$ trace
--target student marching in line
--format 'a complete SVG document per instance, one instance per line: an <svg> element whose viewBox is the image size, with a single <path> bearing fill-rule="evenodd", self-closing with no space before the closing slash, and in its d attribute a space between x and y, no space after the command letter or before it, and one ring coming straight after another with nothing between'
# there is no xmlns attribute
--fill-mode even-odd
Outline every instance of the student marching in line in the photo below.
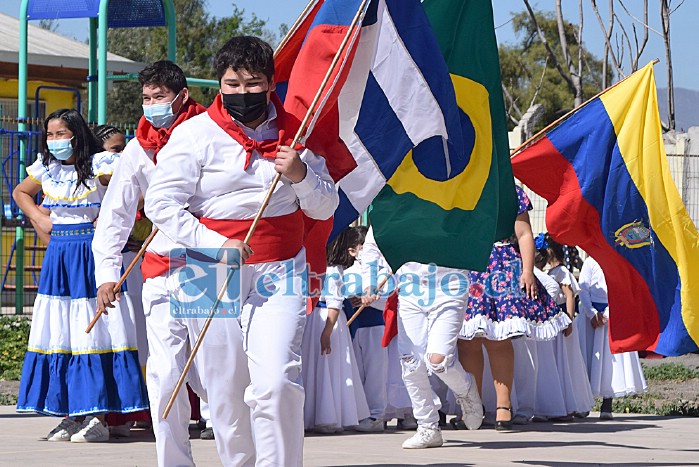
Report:
<svg viewBox="0 0 699 467"><path fill-rule="evenodd" d="M385 312L397 314L398 300L397 296L387 296L387 286L380 291L376 288L386 275L391 275L391 269L376 244L371 226L366 234L370 241L365 241L358 253L357 261L346 273L358 271L361 276L363 291L361 299L352 309L352 315L361 304L367 306L352 324L349 330L354 333L353 343L371 414L371 417L363 422L366 427L360 427L357 431L383 431L374 420L383 420L380 426L395 418L399 430L417 430L417 423L413 415L412 404L403 379L397 340L391 332L386 333Z"/></svg>
<svg viewBox="0 0 699 467"><path fill-rule="evenodd" d="M525 336L540 340L552 339L571 322L566 315L561 312L534 276L534 244L528 212L533 207L523 189L516 187L519 202L518 213L515 223L515 239L505 239L495 243L486 272L471 272L468 302L459 339L459 358L466 369L475 375L479 389L482 381L484 364L483 345L487 350L497 397L495 428L501 431L511 429L513 419L511 396L514 373L514 354L511 339ZM519 251L514 247L517 242Z"/></svg>
<svg viewBox="0 0 699 467"><path fill-rule="evenodd" d="M140 273L140 267L136 267L127 278L126 285L133 306L136 328L136 339L138 346L139 363L144 372L148 354L145 319L142 302L142 291L143 279ZM144 411L127 414L110 413L106 415L106 420L111 436L122 437L130 437L131 429L137 421L146 426L151 426L149 410ZM93 133L102 146L102 150L121 155L126 145L126 139L124 134L116 127L109 125L101 125L93 129ZM127 265L132 261L141 244L131 236L123 252Z"/></svg>
<svg viewBox="0 0 699 467"><path fill-rule="evenodd" d="M217 53L214 61L221 92L206 111L177 127L161 153L145 203L146 214L168 237L188 248L204 248L219 252L217 259L230 249L238 249L244 262L239 271L240 294L242 298L240 319L216 319L200 349L204 363L204 377L219 456L224 465L269 465L300 466L303 462L303 414L304 392L301 382L301 345L306 318L307 300L303 285L306 257L303 215L321 221L332 216L339 202L339 196L323 158L306 149L300 152L290 147L289 117L275 94L273 50L265 41L249 36L232 37ZM283 175L249 244L242 243L276 173ZM176 295L183 293L178 284L171 284L170 292ZM226 356L225 365L221 365L221 354Z"/></svg>
<svg viewBox="0 0 699 467"><path fill-rule="evenodd" d="M612 409L613 398L640 393L647 391L647 386L637 352L627 352L613 355L610 349L608 323L610 318L606 282L602 269L593 257L588 257L583 264L579 277L581 310L576 323L577 330L581 333L580 342L587 365L593 396L603 398L600 420L613 420Z"/></svg>
<svg viewBox="0 0 699 467"><path fill-rule="evenodd" d="M62 108L45 118L39 157L27 170L28 177L15 188L12 195L22 210L50 239L42 266L39 289L35 303L28 348L24 362L17 406L18 412L33 412L66 417L47 437L48 441L101 442L109 440L109 432L104 423L104 414L108 412L129 413L149 408L138 359L134 315L127 293L123 295L113 314L100 321L88 335L84 331L97 311L94 260L91 249L94 231L107 183L119 156L109 152L100 152L100 146L78 111ZM40 190L44 193L43 207L51 212L47 215L35 205L34 198Z"/></svg>
<svg viewBox="0 0 699 467"><path fill-rule="evenodd" d="M143 230L148 231L146 219L136 220L143 205L143 199L150 187L158 156L169 140L173 130L185 121L206 110L189 96L184 73L177 65L168 61L158 61L144 68L139 74L139 83L142 89L144 115L139 121L135 137L127 144L103 202L104 209L96 230L93 248L96 264L95 273L98 286L98 306L106 308L111 316L119 313L112 308L120 302L112 289L122 274L122 268L129 264L129 253L122 253L135 233L143 239ZM165 257L178 246L160 231L149 245L141 266L144 282L142 286L142 299L149 353L147 361L146 378L159 466L193 466L188 430L191 408L186 391L181 391L167 420L162 419L163 411L188 356L188 347L193 345L196 328L192 320L171 316L168 285L170 267L168 261L158 261L161 255ZM196 371L190 371L189 382L201 393ZM130 277L137 278L138 273L133 270ZM145 224L145 230L138 227Z"/></svg>
<svg viewBox="0 0 699 467"><path fill-rule="evenodd" d="M575 415L581 417L586 416L594 405L594 400L587 376L586 367L580 348L574 325L571 323L565 331L556 338L556 362L565 401L566 413L558 420L569 421ZM538 254L545 258L549 267L548 273L559 285L561 290L556 298L556 302L567 314L571 320L575 319L577 308L577 300L580 289L577 281L570 270L564 264L565 255L563 245L556 242L546 233L543 238L539 237Z"/></svg>
<svg viewBox="0 0 699 467"><path fill-rule="evenodd" d="M305 390L304 429L323 434L341 433L345 427L356 427L360 420L369 418L369 409L355 355L344 309L346 286L344 282L345 271L355 262L356 251L363 243L367 228L357 227L349 227L342 232L327 246L327 267L323 294L313 313L307 317L302 347L302 366L303 385Z"/></svg>
<svg viewBox="0 0 699 467"><path fill-rule="evenodd" d="M465 284L467 271L410 262L398 269L397 276L414 277L420 278L420 282L399 291L398 344L403 379L412 403L413 412L418 424L417 432L402 444L403 449L418 449L443 446L443 441L439 421L440 404L430 385L429 374L437 375L453 392L457 402L465 416L465 423L468 429L476 430L481 426L483 414L480 398L473 376L464 370L455 355L456 342L463 318L462 314L468 295L468 288ZM365 248L375 248L375 241L371 230L365 242Z"/></svg>

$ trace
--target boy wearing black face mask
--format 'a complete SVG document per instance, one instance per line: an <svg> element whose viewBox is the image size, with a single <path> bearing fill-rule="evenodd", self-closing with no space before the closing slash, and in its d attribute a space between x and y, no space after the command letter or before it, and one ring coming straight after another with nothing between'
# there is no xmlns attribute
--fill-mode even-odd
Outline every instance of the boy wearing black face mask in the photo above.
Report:
<svg viewBox="0 0 699 467"><path fill-rule="evenodd" d="M222 92L206 112L186 122L174 131L168 144L160 154L152 185L146 198L146 214L167 236L186 247L219 249L238 248L245 263L240 272L241 319L216 319L200 350L201 364L197 363L206 383L218 452L224 466L244 464L302 466L304 393L300 378L302 336L307 303L302 284L305 262L303 214L314 219L327 220L338 206L339 197L323 158L307 150L297 150L288 146L293 133L291 120L275 94L273 52L268 44L256 38L244 36L231 39L218 52L214 61ZM276 173L282 174L281 183L277 186L249 245L243 240Z"/></svg>
<svg viewBox="0 0 699 467"><path fill-rule="evenodd" d="M92 247L95 259L95 273L98 287L97 302L99 308L110 310L118 298L112 291L120 276L124 260L122 252L131 232L143 198L146 194L161 150L168 141L173 130L186 120L207 110L189 96L184 72L175 64L169 61L158 61L139 72L139 82L142 87L144 115L139 122L135 138L129 142L123 152L120 163L113 175L103 201ZM194 335L190 320L171 317L166 284L169 265L158 260L178 246L165 235L158 233L150 244L143 261L142 270L145 281L142 292L146 326L147 348L147 375L146 379L159 466L193 466L188 429L190 414L190 406L186 390L180 393L167 421L161 418L165 406L187 358L189 340L193 346ZM190 374L190 385L195 387L196 371Z"/></svg>

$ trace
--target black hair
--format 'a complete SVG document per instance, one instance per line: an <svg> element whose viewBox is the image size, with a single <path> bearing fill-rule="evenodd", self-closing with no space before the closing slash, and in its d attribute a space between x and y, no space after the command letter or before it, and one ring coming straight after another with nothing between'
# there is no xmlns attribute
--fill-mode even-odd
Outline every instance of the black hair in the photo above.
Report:
<svg viewBox="0 0 699 467"><path fill-rule="evenodd" d="M538 268L543 270L546 265L547 265L549 258L549 254L547 250L548 249L538 249L535 253L535 266Z"/></svg>
<svg viewBox="0 0 699 467"><path fill-rule="evenodd" d="M251 73L262 73L267 77L268 81L272 80L274 73L274 60L272 47L266 42L254 36L236 36L227 41L216 54L214 61L214 66L219 82L228 69L236 71L243 69Z"/></svg>
<svg viewBox="0 0 699 467"><path fill-rule="evenodd" d="M553 240L551 236L547 232L546 236L546 240L549 246L548 248L549 260L554 258L560 262L560 263L565 265L565 256L564 249L563 245Z"/></svg>
<svg viewBox="0 0 699 467"><path fill-rule="evenodd" d="M356 248L364 243L368 229L366 226L357 226L355 227L349 227L341 232L333 241L329 243L326 249L328 265L340 266L344 268L350 268L356 259L348 253L350 248Z"/></svg>
<svg viewBox="0 0 699 467"><path fill-rule="evenodd" d="M41 145L42 162L44 166L48 166L51 161L56 159L50 152L48 148L47 139L48 124L51 120L58 119L62 120L73 134L73 153L75 157L75 161L74 166L78 176L78 182L76 185L76 191L81 184L88 188L86 181L93 177L92 166L92 155L101 151L101 145L95 137L80 113L74 109L60 109L48 115L44 121Z"/></svg>
<svg viewBox="0 0 699 467"><path fill-rule="evenodd" d="M180 94L181 90L187 87L186 77L182 69L174 63L168 60L161 60L147 66L138 74L138 80L141 87L145 85L154 85L166 87L176 94Z"/></svg>
<svg viewBox="0 0 699 467"><path fill-rule="evenodd" d="M102 144L116 134L123 134L123 132L117 128L113 126L104 124L106 125L99 125L93 129L93 133L96 138Z"/></svg>

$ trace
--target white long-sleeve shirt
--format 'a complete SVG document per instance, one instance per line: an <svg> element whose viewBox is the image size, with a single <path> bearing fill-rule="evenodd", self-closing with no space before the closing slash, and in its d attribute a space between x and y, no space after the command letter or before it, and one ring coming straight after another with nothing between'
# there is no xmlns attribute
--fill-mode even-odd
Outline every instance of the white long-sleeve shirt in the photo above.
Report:
<svg viewBox="0 0 699 467"><path fill-rule="evenodd" d="M592 257L588 257L583 264L579 277L581 310L588 318L592 318L597 311L592 307L592 303L608 303L608 298L606 281L601 267ZM604 314L608 316L608 306Z"/></svg>
<svg viewBox="0 0 699 467"><path fill-rule="evenodd" d="M104 197L94 236L92 247L95 260L95 273L98 286L108 282L118 282L121 274L122 252L134 225L140 195L146 196L155 166L153 162L154 150L144 150L135 137L127 145L123 152L118 166L113 174ZM166 256L178 246L161 232L155 236L147 251Z"/></svg>
<svg viewBox="0 0 699 467"><path fill-rule="evenodd" d="M244 170L246 155L245 149L229 135L205 112L182 123L173 131L168 143L158 154L158 162L145 203L147 217L172 239L186 247L209 248L219 249L228 238L203 225L197 218L230 219L253 219L258 211L275 175L274 160L262 158L257 151L253 152L248 169ZM300 207L308 217L324 220L332 216L339 202L339 196L322 157L317 156L307 149L299 155L307 167L306 177L298 183L292 183L284 176L276 187L263 217L275 217L292 213ZM278 135L274 106L270 105L268 119L255 129L242 127L246 134L257 141L276 139Z"/></svg>

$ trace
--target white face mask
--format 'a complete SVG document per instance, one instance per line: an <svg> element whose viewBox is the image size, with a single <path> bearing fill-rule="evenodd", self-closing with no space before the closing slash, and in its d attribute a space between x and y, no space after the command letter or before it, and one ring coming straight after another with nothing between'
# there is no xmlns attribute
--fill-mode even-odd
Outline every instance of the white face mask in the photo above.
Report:
<svg viewBox="0 0 699 467"><path fill-rule="evenodd" d="M73 152L72 141L74 137L67 139L47 140L47 146L49 151L57 160L64 161L70 158Z"/></svg>
<svg viewBox="0 0 699 467"><path fill-rule="evenodd" d="M180 93L179 92L171 102L147 105L142 105L144 113L144 116L151 125L157 128L169 128L175 120L177 116L173 113L172 104L178 98Z"/></svg>

